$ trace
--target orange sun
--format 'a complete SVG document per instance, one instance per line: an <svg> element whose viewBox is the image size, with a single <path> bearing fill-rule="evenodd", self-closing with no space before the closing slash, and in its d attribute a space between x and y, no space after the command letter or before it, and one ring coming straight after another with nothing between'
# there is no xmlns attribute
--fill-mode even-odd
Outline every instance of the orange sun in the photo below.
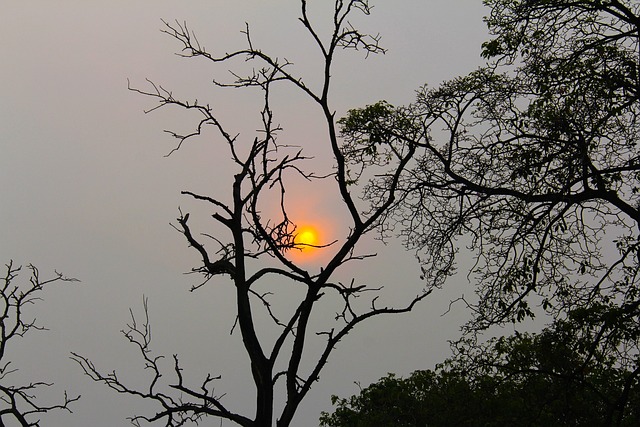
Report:
<svg viewBox="0 0 640 427"><path fill-rule="evenodd" d="M294 241L296 245L300 245L299 247L302 251L307 252L316 249L310 246L319 245L319 234L316 228L308 225L304 225L306 226L299 227L295 236Z"/></svg>

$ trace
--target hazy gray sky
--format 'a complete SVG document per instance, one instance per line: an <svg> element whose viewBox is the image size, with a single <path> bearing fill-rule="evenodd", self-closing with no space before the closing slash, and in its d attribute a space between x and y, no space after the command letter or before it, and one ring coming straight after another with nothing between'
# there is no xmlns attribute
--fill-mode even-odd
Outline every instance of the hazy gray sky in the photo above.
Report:
<svg viewBox="0 0 640 427"><path fill-rule="evenodd" d="M182 274L198 263L198 256L169 224L178 216L178 205L190 211L195 204L178 193L185 189L211 194L228 191L223 185L229 174L216 165L216 147L200 141L165 159L174 143L162 130L190 130L195 118L171 109L144 115L154 102L127 90L127 78L135 87L145 87L145 77L160 83L184 99L197 98L222 110L231 128L250 137L260 104L242 92L213 90L210 79L228 76L226 68L175 56L180 44L160 32L161 19L186 21L208 50L220 52L242 47L244 22L250 22L254 39L264 51L290 60L309 84L319 81L318 53L296 18L299 12L298 0L123 1L43 1L3 2L0 18L0 122L2 127L0 165L0 261L37 264L44 276L56 269L83 282L51 288L36 308L39 321L52 330L31 335L11 350L23 378L54 380L58 397L65 389L84 398L73 407L75 414L56 414L43 425L108 427L128 424L125 418L144 406L140 402L124 399L89 381L68 357L70 349L88 356L100 367L117 370L134 384L143 384L141 361L119 332L129 320L129 307L139 311L143 294L149 297L155 349L166 356L178 352L192 376L206 372L224 375L218 387L234 405L251 404L252 397L245 384L249 376L238 335L229 336L234 316L230 289L213 284L193 294L187 291L199 278ZM358 28L381 35L387 54L364 59L360 53L342 52L334 70L333 105L339 117L349 109L384 99L397 105L412 102L417 87L462 75L481 65L480 46L487 33L481 18L486 12L479 0L371 0L375 7L370 17L353 19ZM415 369L430 368L449 354L446 339L454 338L466 313L458 312L440 318L450 300L464 291L464 279L456 279L409 315L378 320L359 329L344 340L299 412L296 425L316 425L320 411L330 409L330 394L350 395L358 391L353 382L369 383L392 371L404 376ZM352 273L364 281L385 285L391 299L411 296L420 289L416 262L396 244L378 248L372 241L370 250L381 256L355 267ZM315 108L302 97L284 89L277 97L276 118L284 127L282 141L299 144L321 160L324 139ZM333 236L340 239L340 214L324 196L296 187L296 215L304 221L326 221ZM328 29L328 16L315 6L332 2L310 1L316 27ZM311 169L327 167L310 163Z"/></svg>

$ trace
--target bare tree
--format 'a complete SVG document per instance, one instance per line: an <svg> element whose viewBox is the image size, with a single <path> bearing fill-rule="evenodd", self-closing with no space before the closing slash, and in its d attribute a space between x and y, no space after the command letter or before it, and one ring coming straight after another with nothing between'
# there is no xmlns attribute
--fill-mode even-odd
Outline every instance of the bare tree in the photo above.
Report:
<svg viewBox="0 0 640 427"><path fill-rule="evenodd" d="M164 31L182 44L181 56L225 64L237 58L257 64L248 77L234 71L235 80L229 83L213 81L219 87L260 89L264 97L260 112L261 128L250 144L243 143L243 138L228 129L210 105L180 100L162 86L151 82L149 90L130 88L157 101L158 105L152 109L174 106L199 114L200 120L195 131L185 134L167 131L178 140L176 151L201 134L206 125L217 130L217 143L226 149L236 167L229 203L221 194L207 195L186 191L182 193L210 207L212 217L226 231L229 238L196 233L192 228L189 213L180 213L176 227L199 255L202 263L192 270L203 275L204 280L195 290L214 279L227 278L235 290L236 328L240 334L244 350L249 357L256 398L254 414L238 413L231 410L213 386L217 376L207 375L199 385L187 384L178 356L174 356L172 383L165 380L160 357L151 352L151 331L145 302L145 322L139 323L133 315L125 336L138 347L147 367L152 373L148 389L140 390L131 387L114 372L104 374L85 356L74 354L74 358L93 380L104 383L117 392L140 397L156 403L159 409L151 415L138 415L132 418L133 425L158 422L173 426L197 423L207 416L229 420L241 426L271 426L274 422L281 427L290 425L299 406L320 374L336 345L359 324L376 316L409 312L441 282L443 275L416 289L416 295L402 307L389 307L379 302L381 286L361 283L355 278L344 283L335 280L335 276L344 264L376 256L368 253L361 254L357 247L362 238L381 224L395 199L399 179L415 152L412 145L388 152L383 165L392 169L385 176L388 186L375 205L363 211L357 204L361 189L353 178L340 136L340 129L329 101L332 65L339 49L356 49L371 55L382 52L378 37L360 33L347 19L355 13L369 14L371 9L366 0L335 0L331 36L324 42L308 16L307 1L301 0L300 21L323 59L321 87L317 91L291 72L291 63L269 55L257 47L246 26L246 48L219 56L204 49L186 24L165 22ZM297 227L289 218L285 196L288 180L295 176L310 180L332 178L349 220L349 233L342 239L322 246L333 254L318 272L309 271L292 257L292 253L311 245L296 240ZM301 149L278 144L277 137L282 129L276 124L271 106L272 94L281 82L293 86L315 104L326 126L326 142L333 158L333 173L322 177L303 169L301 162L307 159ZM262 291L274 277L302 290L301 298L288 313L277 312L270 304L276 290ZM310 319L319 302L332 298L340 302L335 318L320 329L311 328ZM264 310L279 332L271 343L256 328L256 310ZM261 209L263 200L278 194L280 210L277 218L266 218ZM322 338L322 350L313 356L306 347L313 336ZM274 398L278 392L285 396L282 407L274 408Z"/></svg>
<svg viewBox="0 0 640 427"><path fill-rule="evenodd" d="M11 260L6 266L6 273L0 285L0 425L15 425L14 422L23 427L34 426L40 426L40 417L51 411L61 409L71 412L69 405L81 397L69 397L65 391L63 403L53 404L44 404L35 396L38 390L53 385L42 381L31 382L26 385L13 385L9 383L10 376L18 370L13 366L7 355L7 345L11 342L33 330L46 330L37 324L35 318L25 317L24 309L40 300L40 294L45 286L58 282L77 281L56 272L55 276L49 279L41 279L37 268L31 264L27 267L31 274L28 284L22 284L16 283L22 268L14 266Z"/></svg>

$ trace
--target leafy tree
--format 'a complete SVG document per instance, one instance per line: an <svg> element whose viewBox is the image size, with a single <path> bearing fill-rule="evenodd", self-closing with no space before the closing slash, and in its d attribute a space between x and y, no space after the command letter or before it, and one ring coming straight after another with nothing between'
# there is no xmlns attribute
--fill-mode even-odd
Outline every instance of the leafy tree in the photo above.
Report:
<svg viewBox="0 0 640 427"><path fill-rule="evenodd" d="M346 137L344 150L355 174L364 173L359 165L381 163L389 153L411 147L417 151L407 172L399 178L399 194L379 230L385 237L398 230L409 248L417 252L428 275L452 264L462 242L476 255L470 276L477 284L477 300L467 302L474 311L474 319L467 326L469 331L482 330L494 324L521 321L543 311L559 318L578 308L591 307L601 315L600 328L624 339L620 346L625 363L638 367L638 323L640 319L639 270L640 184L639 127L640 52L640 4L634 1L558 0L486 0L491 12L486 21L493 37L483 45L487 66L435 88L422 87L414 104L400 108L383 103L353 110L342 121ZM366 195L374 207L389 187L390 175L367 176ZM591 335L599 344L608 345L604 334Z"/></svg>
<svg viewBox="0 0 640 427"><path fill-rule="evenodd" d="M214 143L220 152L225 150L235 169L229 193L208 195L186 191L182 193L211 209L211 216L224 233L196 232L189 213L180 213L176 226L202 261L192 270L205 278L193 291L213 280L234 287L237 318L233 330L239 332L244 350L249 359L255 394L255 414L246 408L238 412L213 388L218 375L210 374L194 385L184 375L177 355L169 367L151 350L151 331L145 302L145 320L138 323L134 317L124 335L138 348L150 375L148 388L136 389L114 373L103 373L85 356L74 354L74 358L93 380L104 383L118 392L145 399L158 409L150 415L136 415L132 420L134 425L157 422L169 426L197 424L210 415L246 427L255 426L290 425L299 406L324 367L335 346L360 323L381 315L407 312L428 295L432 286L437 286L442 277L435 279L402 307L388 307L381 301L378 284L369 285L352 278L343 283L336 276L345 264L374 256L358 250L364 236L372 232L394 202L400 177L414 153L414 148L409 146L388 153L384 165L394 167L387 187L374 206L363 212L358 199L360 190L348 173L346 159L339 142L340 132L330 102L331 69L339 49L356 49L371 54L382 52L378 38L363 34L349 23L348 18L357 13L370 14L370 7L365 0L336 0L333 5L331 32L326 42L309 19L306 0L301 0L301 22L325 65L319 69L321 85L316 90L292 72L292 64L267 54L256 45L246 26L246 48L219 55L206 50L186 25L165 23L164 31L181 43L183 57L202 59L214 64L234 64L234 59L243 59L255 66L247 76L234 70L235 82L213 82L219 87L261 90L263 101L258 113L262 128L250 138L229 129L211 105L180 100L162 86L151 82L148 89L131 89L158 102L157 108L178 107L198 115L200 119L195 130L187 134L168 132L178 140L176 151L202 135L205 127L216 130ZM276 141L281 132L272 109L272 99L279 86L285 83L302 93L318 107L318 115L325 123L327 148L333 158L333 172L326 177L333 180L336 194L349 221L349 231L343 239L321 245L330 255L322 267L315 272L295 260L295 252L306 248L310 245L297 239L297 227L288 214L289 201L285 196L289 181L300 177L312 182L320 178L303 167L304 156L299 148L282 145ZM337 311L335 318L318 327L311 320L312 315L325 300ZM297 295L301 298L287 310L277 309L271 303L282 290L282 283L288 283L287 301ZM279 201L280 211L277 217L269 217L264 202L274 198ZM272 330L265 334L260 319L265 317L272 321ZM320 340L321 351L314 354L309 347L310 340ZM275 407L276 396L283 402L281 407Z"/></svg>
<svg viewBox="0 0 640 427"><path fill-rule="evenodd" d="M566 321L558 321L538 334L517 333L513 336L496 338L482 345L458 345L458 353L435 370L417 371L404 380L392 374L361 390L360 394L344 399L333 396L332 401L336 408L333 414L323 413L320 421L323 427L407 426L512 426L636 426L640 420L640 384L636 373L619 367L614 356L590 351L593 338L584 333L585 313L575 313Z"/></svg>
<svg viewBox="0 0 640 427"><path fill-rule="evenodd" d="M564 356L534 341L549 339L549 333L534 337L517 337L496 342L489 354L519 356L507 364L518 370L516 377L543 391L560 380L527 368L542 364L545 357L568 357L552 361L555 370L564 363L570 371L589 365L591 383L603 396L600 411L592 416L602 425L625 424L629 398L634 393L640 372L640 301L638 276L640 265L640 152L639 101L640 77L640 4L632 0L485 0L491 11L486 19L492 38L483 45L487 66L435 88L422 87L414 104L399 108L383 102L351 111L341 122L346 137L344 150L356 175L367 179L365 194L374 207L390 182L385 174L369 175L359 165L382 164L387 153L413 146L416 152L406 174L400 176L399 195L379 229L384 238L399 230L407 246L418 253L427 276L454 262L456 253L464 243L476 257L469 277L476 282L477 300L465 300L475 314L464 330L473 333L504 322L518 322L543 311L558 320L553 337L572 343ZM590 396L584 405L577 399L550 411L555 417L579 421L573 414L598 406ZM472 341L461 341L460 348L467 352L483 350ZM575 334L571 337L561 335L567 324Z"/></svg>
<svg viewBox="0 0 640 427"><path fill-rule="evenodd" d="M63 403L53 404L44 404L36 396L38 390L52 386L51 382L35 381L25 385L14 385L10 380L11 375L17 371L7 353L9 342L13 343L19 338L34 330L45 330L45 328L37 324L35 318L27 317L25 311L31 305L41 300L40 295L44 288L54 283L76 281L59 273L48 279L42 279L37 268L32 265L27 266L32 275L27 283L17 283L22 267L15 266L11 260L6 266L6 272L0 283L0 365L0 421L0 425L18 425L23 427L40 426L40 419L44 414L56 410L66 410L70 412L70 405L80 397L68 397L65 391Z"/></svg>

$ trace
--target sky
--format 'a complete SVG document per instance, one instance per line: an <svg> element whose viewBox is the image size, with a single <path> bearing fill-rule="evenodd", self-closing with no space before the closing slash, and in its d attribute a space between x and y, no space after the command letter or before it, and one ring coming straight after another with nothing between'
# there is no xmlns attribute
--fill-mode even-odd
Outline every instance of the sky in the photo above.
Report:
<svg viewBox="0 0 640 427"><path fill-rule="evenodd" d="M250 137L260 105L257 97L234 90L216 91L210 80L229 77L226 68L174 55L180 48L178 42L160 31L163 20L186 22L208 50L222 52L244 47L241 31L248 21L254 39L264 51L294 62L294 69L311 86L320 81L319 56L298 20L298 0L123 1L36 0L28 2L4 2L0 16L0 128L0 261L36 265L44 278L56 270L81 281L53 286L30 312L50 331L31 334L9 349L20 379L53 381L55 385L43 397L83 394L72 414L56 413L44 421L45 426L106 426L129 425L126 417L146 409L145 403L122 397L89 380L69 357L70 350L85 355L106 371L114 369L134 384L144 384L143 366L120 332L130 319L129 309L140 312L144 294L149 301L155 351L168 355L178 352L193 374L208 372L223 375L219 388L239 405L252 403L238 334L228 335L234 320L230 287L210 285L194 293L188 291L199 279L185 273L198 263L198 256L171 226L181 209L197 211L195 203L179 194L182 189L213 195L224 194L231 170L222 165L216 146L204 138L166 158L176 142L162 130L189 130L195 118L174 109L145 114L154 101L127 90L127 83L144 90L147 78L168 88L184 99L196 98L215 107L230 128ZM340 53L335 67L331 103L339 117L351 109L384 99L395 105L408 104L421 84L438 85L441 81L465 74L481 65L480 44L488 37L482 18L487 12L479 0L372 0L373 15L352 20L363 31L381 35L386 54L367 57L357 52ZM431 368L450 354L447 340L457 338L458 328L468 315L460 306L444 317L449 301L470 290L465 277L455 277L409 315L372 321L351 334L342 342L299 411L294 425L316 425L321 410L331 410L330 394L346 396L359 392L355 382L367 385L391 371L404 376L415 370ZM386 246L369 240L367 249L379 257L354 266L348 273L365 282L384 284L389 298L400 301L420 291L419 270L414 257L393 240ZM326 142L316 108L304 97L284 87L275 97L274 111L283 128L281 141L302 146L306 153L316 157L308 167L326 171ZM292 187L293 213L299 221L320 224L326 239L343 237L342 219L325 188L313 189L296 184ZM325 3L310 1L311 18L321 31L329 29Z"/></svg>

